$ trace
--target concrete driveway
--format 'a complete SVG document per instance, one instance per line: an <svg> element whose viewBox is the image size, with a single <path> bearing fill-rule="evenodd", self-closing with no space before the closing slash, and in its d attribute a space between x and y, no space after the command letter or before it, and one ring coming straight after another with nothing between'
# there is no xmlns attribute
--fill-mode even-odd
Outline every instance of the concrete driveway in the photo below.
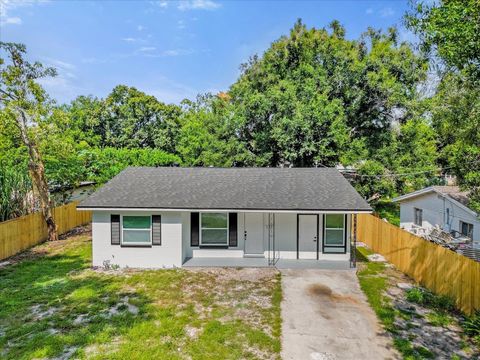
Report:
<svg viewBox="0 0 480 360"><path fill-rule="evenodd" d="M281 305L282 319L282 358L286 360L293 359L297 360L308 359L314 360L329 359L394 359L398 358L390 339L385 335L373 311L369 306L365 296L360 288L355 271L348 270L293 269L281 270L282 275L283 300Z"/></svg>

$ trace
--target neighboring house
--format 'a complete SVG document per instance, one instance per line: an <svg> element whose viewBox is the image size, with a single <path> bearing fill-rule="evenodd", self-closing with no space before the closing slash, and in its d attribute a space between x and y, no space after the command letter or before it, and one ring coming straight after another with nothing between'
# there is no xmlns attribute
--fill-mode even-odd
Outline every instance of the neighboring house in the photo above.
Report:
<svg viewBox="0 0 480 360"><path fill-rule="evenodd" d="M432 186L392 199L400 204L400 226L405 229L415 233L419 233L424 230L429 230L437 226L447 232L453 233L454 236L462 235L472 239L475 247L480 247L480 219L478 214L468 207L468 193L462 191L456 186Z"/></svg>
<svg viewBox="0 0 480 360"><path fill-rule="evenodd" d="M279 259L350 260L352 214L372 212L370 206L337 170L328 168L225 168L129 167L77 206L81 210L92 210L93 266L101 266L107 263L132 267L151 268L181 266L191 258L214 258L235 259L247 257L262 259L270 265Z"/></svg>

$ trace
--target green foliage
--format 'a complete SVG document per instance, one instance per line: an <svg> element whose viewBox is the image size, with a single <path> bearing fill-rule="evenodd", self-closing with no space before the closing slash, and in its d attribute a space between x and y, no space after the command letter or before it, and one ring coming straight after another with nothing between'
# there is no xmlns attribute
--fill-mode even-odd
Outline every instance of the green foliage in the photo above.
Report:
<svg viewBox="0 0 480 360"><path fill-rule="evenodd" d="M462 325L466 333L467 334L472 337L476 338L478 343L480 343L480 311L476 311L474 315L471 316L466 318L462 323Z"/></svg>
<svg viewBox="0 0 480 360"><path fill-rule="evenodd" d="M30 209L28 202L27 195L32 189L29 177L26 174L25 169L12 168L1 164L0 169L0 221L5 221L19 216L26 215Z"/></svg>
<svg viewBox="0 0 480 360"><path fill-rule="evenodd" d="M407 300L439 311L446 312L450 312L455 311L455 304L453 300L449 297L444 295L437 295L426 289L417 287L407 290L406 295Z"/></svg>
<svg viewBox="0 0 480 360"><path fill-rule="evenodd" d="M420 38L422 47L430 55L432 64L441 61L438 71L439 84L429 107L429 111L433 126L439 137L439 146L442 163L450 167L459 180L461 186L470 190L471 206L474 210L480 211L480 29L480 2L476 0L452 0L426 4L422 2L418 3L406 17L406 23Z"/></svg>
<svg viewBox="0 0 480 360"><path fill-rule="evenodd" d="M480 43L480 2L477 0L443 0L439 2L418 2L411 13L407 14L406 18L406 22L409 27L415 31L420 38L423 49L428 52L433 52L441 58L447 66L462 70L467 69L472 71L472 75L476 76L480 75L479 71Z"/></svg>
<svg viewBox="0 0 480 360"><path fill-rule="evenodd" d="M372 204L375 211L380 218L385 218L390 223L397 226L400 226L400 208L398 203L395 203L389 200L380 200Z"/></svg>
<svg viewBox="0 0 480 360"><path fill-rule="evenodd" d="M345 31L336 21L331 24L332 32L322 29L309 29L298 20L288 36L284 36L272 44L262 57L255 56L242 67L242 75L231 88L229 94L235 107L235 114L240 120L239 138L255 156L255 164L274 166L290 164L294 166L335 165L341 159L364 160L366 155L387 144L391 119L401 112L395 110L408 108L410 103L416 99L416 86L425 76L426 64L406 43L396 44L395 29L386 35L371 29L358 40L345 40ZM357 148L366 147L356 159L350 147L354 143ZM405 111L397 120L404 121L408 119L409 112Z"/></svg>
<svg viewBox="0 0 480 360"><path fill-rule="evenodd" d="M79 158L82 162L86 170L86 179L94 181L98 184L103 184L112 178L128 166L166 166L177 165L181 163L181 159L177 156L163 152L164 151L153 149L125 149L106 148L102 149L90 149L79 152Z"/></svg>

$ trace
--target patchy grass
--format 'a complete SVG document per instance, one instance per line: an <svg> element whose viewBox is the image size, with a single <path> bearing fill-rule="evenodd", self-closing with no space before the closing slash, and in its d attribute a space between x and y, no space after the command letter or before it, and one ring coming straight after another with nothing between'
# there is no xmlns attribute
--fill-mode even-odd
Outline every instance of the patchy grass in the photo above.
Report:
<svg viewBox="0 0 480 360"><path fill-rule="evenodd" d="M425 289L416 287L404 291L396 286L397 282L411 282L407 277L387 264L375 262L368 262L367 256L372 252L367 248L359 247L357 251L357 258L360 262L358 268L358 276L361 288L366 295L369 303L384 327L391 336L395 347L404 359L459 358L480 358L476 336L480 323L477 318L471 317L466 320L455 311L451 299L444 296L438 296ZM464 327L469 319L471 332Z"/></svg>
<svg viewBox="0 0 480 360"><path fill-rule="evenodd" d="M139 358L172 359L209 359L213 358L234 359L279 359L281 326L280 311L281 293L280 274L272 269L260 270L253 274L249 269L160 270L154 271L96 271L91 269L91 245L89 232L56 242L43 244L11 260L14 264L0 269L0 359L64 358L118 359Z"/></svg>

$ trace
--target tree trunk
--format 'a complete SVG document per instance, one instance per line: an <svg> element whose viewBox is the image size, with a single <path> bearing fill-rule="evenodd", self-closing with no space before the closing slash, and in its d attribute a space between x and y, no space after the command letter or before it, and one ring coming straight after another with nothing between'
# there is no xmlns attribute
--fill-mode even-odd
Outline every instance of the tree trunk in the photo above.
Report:
<svg viewBox="0 0 480 360"><path fill-rule="evenodd" d="M35 143L29 138L27 128L27 122L28 116L22 109L18 109L19 114L17 118L18 126L20 130L22 140L29 152L29 161L28 168L32 183L34 193L38 194L41 210L48 229L48 240L51 241L58 240L57 227L54 220L52 211L53 205L51 200L45 175L44 165Z"/></svg>

